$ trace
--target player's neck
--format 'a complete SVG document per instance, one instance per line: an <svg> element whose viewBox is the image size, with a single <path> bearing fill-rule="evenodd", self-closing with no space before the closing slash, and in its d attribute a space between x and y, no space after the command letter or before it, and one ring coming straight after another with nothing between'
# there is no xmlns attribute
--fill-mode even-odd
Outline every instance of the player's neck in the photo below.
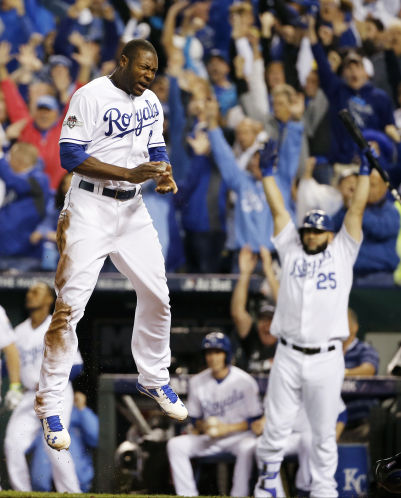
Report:
<svg viewBox="0 0 401 498"><path fill-rule="evenodd" d="M49 313L48 309L46 308L39 308L30 312L30 318L32 326L34 329L38 327L44 322L47 317Z"/></svg>
<svg viewBox="0 0 401 498"><path fill-rule="evenodd" d="M118 67L109 77L109 78L114 85L121 90L122 90L129 94L130 92L124 87L122 79L118 70Z"/></svg>
<svg viewBox="0 0 401 498"><path fill-rule="evenodd" d="M229 366L225 366L224 368L218 371L212 372L213 377L218 380L222 380L223 379L228 375L229 371Z"/></svg>

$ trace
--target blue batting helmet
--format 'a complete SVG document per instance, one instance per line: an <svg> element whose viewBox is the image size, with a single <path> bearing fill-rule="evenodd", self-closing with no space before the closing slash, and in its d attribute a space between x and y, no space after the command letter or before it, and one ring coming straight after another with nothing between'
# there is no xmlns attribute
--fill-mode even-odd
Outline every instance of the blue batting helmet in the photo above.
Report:
<svg viewBox="0 0 401 498"><path fill-rule="evenodd" d="M332 220L330 216L323 210L314 209L307 212L304 218L303 223L300 228L300 230L310 228L312 228L323 231L329 231L334 232L334 225Z"/></svg>
<svg viewBox="0 0 401 498"><path fill-rule="evenodd" d="M216 331L218 332L212 332L208 334L204 337L202 341L201 348L204 351L212 349L221 350L226 353L226 364L230 364L231 360L232 353L231 348L231 342L229 338L224 333Z"/></svg>

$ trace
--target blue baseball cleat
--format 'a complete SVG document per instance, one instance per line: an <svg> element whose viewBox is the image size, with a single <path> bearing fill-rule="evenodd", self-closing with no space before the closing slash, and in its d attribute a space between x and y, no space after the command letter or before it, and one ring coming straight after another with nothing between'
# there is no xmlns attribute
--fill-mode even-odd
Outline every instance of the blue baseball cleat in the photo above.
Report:
<svg viewBox="0 0 401 498"><path fill-rule="evenodd" d="M170 417L177 420L182 421L186 419L188 415L188 412L185 406L173 389L167 384L163 386L155 388L147 388L138 382L136 385L138 391L142 394L154 399L160 406L163 411Z"/></svg>
<svg viewBox="0 0 401 498"><path fill-rule="evenodd" d="M46 442L50 447L59 451L63 449L68 450L71 442L70 436L60 416L55 415L42 419L41 419L44 435Z"/></svg>

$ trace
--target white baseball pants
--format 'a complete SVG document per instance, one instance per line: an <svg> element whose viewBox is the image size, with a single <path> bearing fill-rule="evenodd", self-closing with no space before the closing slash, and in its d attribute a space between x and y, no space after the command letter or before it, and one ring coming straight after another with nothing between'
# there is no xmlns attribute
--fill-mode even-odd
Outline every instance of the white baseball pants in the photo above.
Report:
<svg viewBox="0 0 401 498"><path fill-rule="evenodd" d="M231 496L242 497L249 495L249 482L254 462L254 458L256 443L256 436L250 431L238 433L226 437L213 439L206 435L197 435L191 434L174 437L167 442L167 449L175 490L177 495L188 496L198 496L198 492L190 459L194 457L210 456L223 452L228 452L233 454L236 458L233 475L233 480L231 492Z"/></svg>
<svg viewBox="0 0 401 498"><path fill-rule="evenodd" d="M42 430L40 420L36 417L33 407L35 392L27 391L18 405L13 412L7 426L5 438L5 453L9 478L13 489L23 491L32 491L29 469L25 454ZM58 492L79 493L81 492L72 457L68 451L57 451L49 447L43 438L41 438L50 459L54 484ZM73 405L73 391L70 382L66 390L63 417L65 424L69 426L70 418Z"/></svg>
<svg viewBox="0 0 401 498"><path fill-rule="evenodd" d="M259 468L265 463L270 471L277 471L282 461L288 440L302 401L312 430L312 444L310 454L310 470L312 479L311 496L320 498L329 497L337 497L337 486L334 476L338 460L335 428L338 415L338 406L344 374L344 360L340 341L336 341L336 347L334 351L308 355L281 344L278 345L269 379L268 390L265 400L266 422L263 435L259 439L257 446L257 456Z"/></svg>
<svg viewBox="0 0 401 498"><path fill-rule="evenodd" d="M77 346L76 325L84 313L85 307L91 295L106 257L110 256L117 269L129 279L137 294L137 304L131 345L133 355L139 374L139 382L148 387L159 387L169 382L168 369L171 357L169 344L170 336L170 313L169 296L162 253L158 237L140 194L129 200L121 201L101 195L103 184L95 182L94 193L78 188L79 178L74 176L58 223L57 236L60 258L56 274L56 289L58 296L51 324L45 336L45 349L35 407L38 417L42 418L62 413L62 393L67 383Z"/></svg>

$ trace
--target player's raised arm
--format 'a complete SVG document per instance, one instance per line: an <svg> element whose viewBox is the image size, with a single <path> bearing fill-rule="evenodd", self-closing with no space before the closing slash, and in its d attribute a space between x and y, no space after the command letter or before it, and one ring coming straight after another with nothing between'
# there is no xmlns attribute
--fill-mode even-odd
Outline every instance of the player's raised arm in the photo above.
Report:
<svg viewBox="0 0 401 498"><path fill-rule="evenodd" d="M362 220L369 193L370 185L370 179L369 177L371 169L364 153L361 153L361 164L356 189L344 219L344 224L349 235L358 242L362 240Z"/></svg>
<svg viewBox="0 0 401 498"><path fill-rule="evenodd" d="M266 198L272 213L274 224L274 235L277 236L290 220L290 215L286 209L283 197L274 177L274 168L277 156L277 145L275 141L269 140L265 145L260 154L260 167L263 178L263 185Z"/></svg>

